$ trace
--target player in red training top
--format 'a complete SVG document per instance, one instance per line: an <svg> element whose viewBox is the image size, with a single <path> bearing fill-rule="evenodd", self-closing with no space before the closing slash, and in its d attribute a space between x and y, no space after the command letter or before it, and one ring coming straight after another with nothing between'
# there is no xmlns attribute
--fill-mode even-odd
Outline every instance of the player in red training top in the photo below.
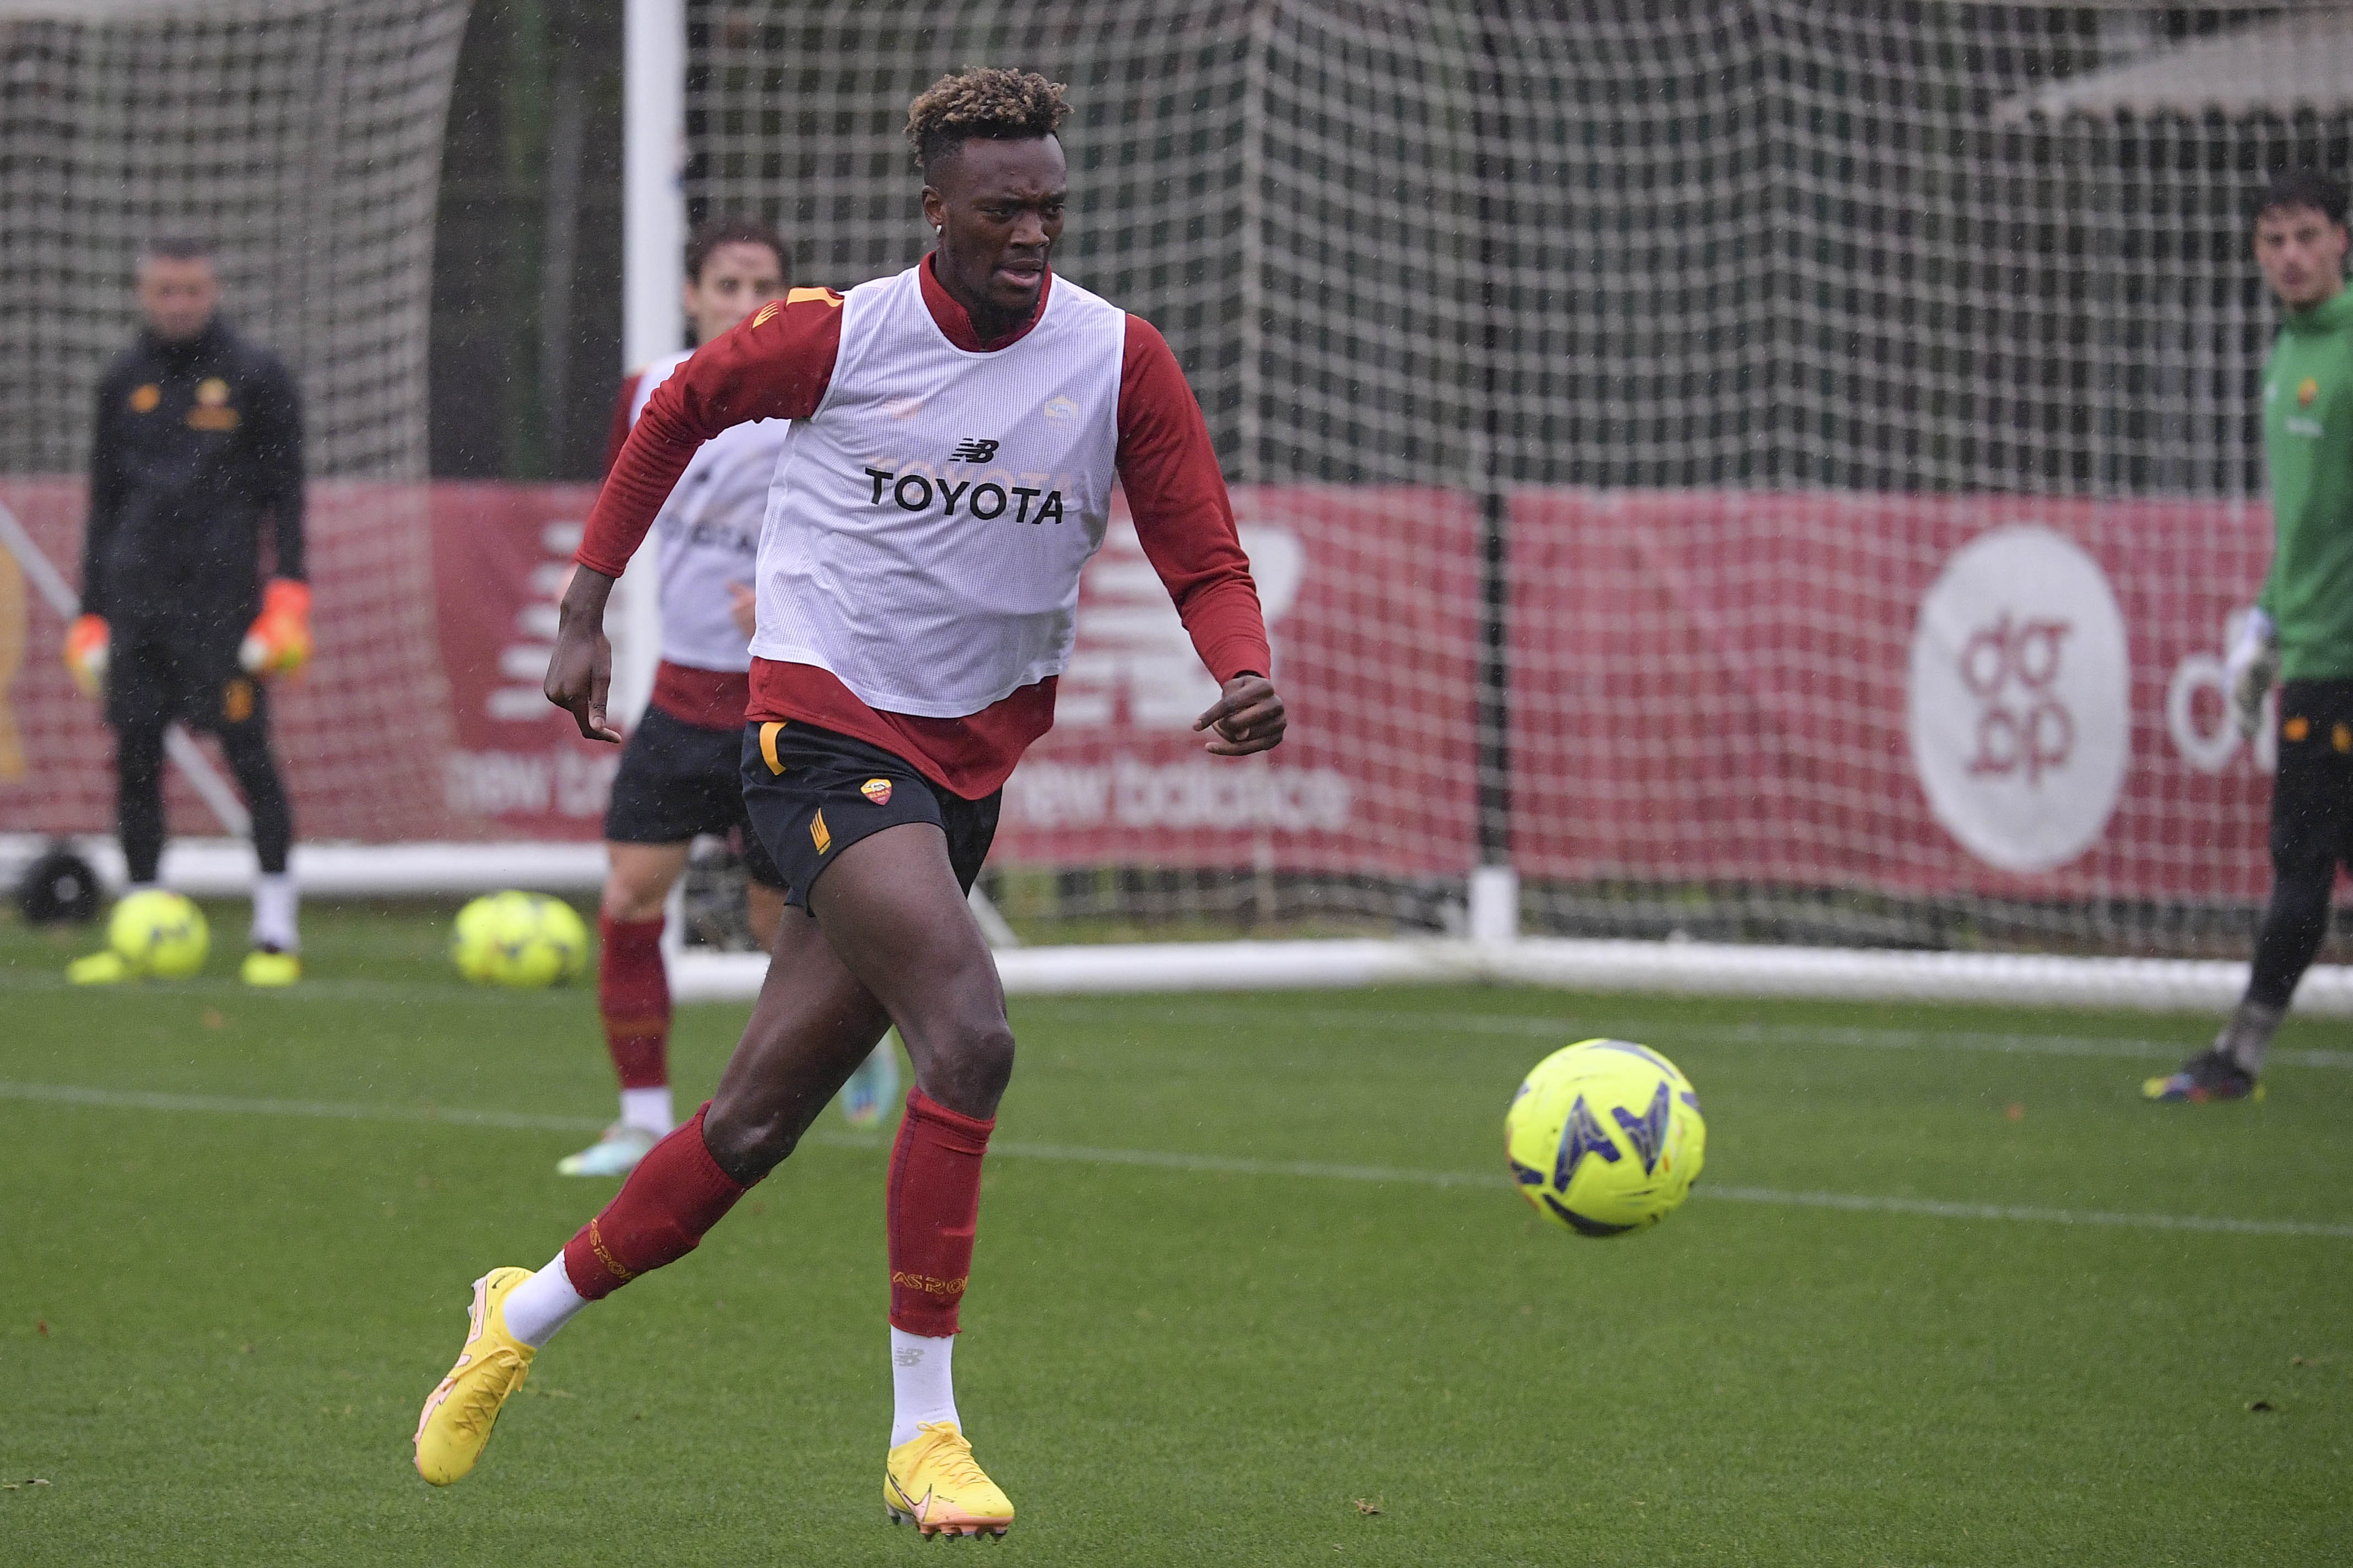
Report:
<svg viewBox="0 0 2353 1568"><path fill-rule="evenodd" d="M764 524L743 773L747 809L789 887L768 979L712 1102L646 1155L615 1200L542 1269L497 1268L477 1281L465 1352L426 1404L415 1437L419 1473L444 1485L469 1472L539 1347L586 1304L683 1255L792 1149L811 1121L894 1020L915 1067L886 1190L894 1421L886 1459L885 1506L927 1533L1002 1533L1014 1509L974 1461L953 1397L949 1359L972 1259L982 1160L1014 1057L1000 983L965 898L992 838L1002 783L1051 719L1056 679L1071 651L1080 569L1103 539L1114 480L1124 486L1141 541L1222 696L1197 722L1209 752L1236 757L1273 748L1285 731L1259 605L1204 422L1171 353L1154 329L1050 272L1066 193L1061 88L1030 74L983 68L944 79L914 101L909 120L938 247L913 269L850 290L796 289L702 352L652 397L592 512L545 684L586 735L616 740L604 713L609 657L600 628L607 591L701 441L748 419L792 419Z"/></svg>
<svg viewBox="0 0 2353 1568"><path fill-rule="evenodd" d="M666 1052L672 1009L660 943L667 896L682 871L696 835L741 833L751 930L764 947L771 944L784 901L782 879L746 819L738 775L741 733L747 705L754 560L769 485L788 425L766 419L733 426L699 449L654 524L659 573L661 654L649 706L626 743L604 822L609 868L600 901L598 1002L607 1044L619 1082L620 1117L595 1144L558 1163L563 1174L604 1177L626 1174L674 1124ZM687 243L683 303L699 343L708 343L785 291L788 263L782 240L769 225L731 216L700 225ZM617 406L610 467L655 391L690 361L681 350L627 377Z"/></svg>

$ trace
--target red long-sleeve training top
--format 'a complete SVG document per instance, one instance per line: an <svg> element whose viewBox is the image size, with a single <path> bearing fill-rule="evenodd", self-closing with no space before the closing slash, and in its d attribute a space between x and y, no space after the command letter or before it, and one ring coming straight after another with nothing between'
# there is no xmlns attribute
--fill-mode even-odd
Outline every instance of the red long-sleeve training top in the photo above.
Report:
<svg viewBox="0 0 2353 1568"><path fill-rule="evenodd" d="M1261 611L1205 422L1174 355L1155 328L1131 313L1126 325L1117 420L1116 468L1144 551L1166 588L1200 658L1220 684L1242 673L1268 673L1271 664ZM811 418L826 396L839 350L842 296L826 289L797 289L700 350L653 395L619 451L588 520L577 563L606 576L619 576L699 445L733 425L757 418ZM1050 727L1057 680L1050 676L965 718L937 719L875 710L824 668L753 658L748 719L798 721L852 736L900 754L931 779L962 797L978 800L1000 788L1028 746ZM1029 321L1001 340L981 342L965 310L938 283L929 257L921 266L921 291L933 319L948 341L968 353L999 351L1025 336L1046 309L1050 274Z"/></svg>

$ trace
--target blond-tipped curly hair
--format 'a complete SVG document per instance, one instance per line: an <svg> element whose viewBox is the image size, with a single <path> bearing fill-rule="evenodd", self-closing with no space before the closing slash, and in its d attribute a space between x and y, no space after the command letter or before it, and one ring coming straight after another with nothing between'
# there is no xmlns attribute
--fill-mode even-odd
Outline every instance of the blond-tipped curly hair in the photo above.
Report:
<svg viewBox="0 0 2353 1568"><path fill-rule="evenodd" d="M928 172L944 157L952 156L971 137L1019 141L1055 134L1069 112L1064 86L1036 74L1009 68L970 67L942 78L912 101L905 131L919 167Z"/></svg>

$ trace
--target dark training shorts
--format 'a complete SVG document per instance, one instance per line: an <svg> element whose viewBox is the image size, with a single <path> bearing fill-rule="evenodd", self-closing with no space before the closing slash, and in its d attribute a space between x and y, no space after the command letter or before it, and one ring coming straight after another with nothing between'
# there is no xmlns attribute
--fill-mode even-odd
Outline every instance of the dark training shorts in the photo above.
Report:
<svg viewBox="0 0 2353 1568"><path fill-rule="evenodd" d="M803 723L764 721L746 725L742 742L742 795L754 827L783 875L786 901L806 908L809 889L845 847L885 827L916 822L932 823L945 834L949 860L960 886L968 893L989 850L997 824L1002 791L973 802L936 785L900 757L860 740Z"/></svg>
<svg viewBox="0 0 2353 1568"><path fill-rule="evenodd" d="M2273 795L2270 849L2274 867L2285 871L2300 867L2353 865L2353 680L2298 681L2285 682L2279 695L2277 766Z"/></svg>
<svg viewBox="0 0 2353 1568"><path fill-rule="evenodd" d="M741 828L742 852L747 876L767 887L782 888L785 884L751 824L739 780L737 731L702 729L649 706L627 742L613 784L603 831L607 840L618 843L674 844L705 834L723 836Z"/></svg>
<svg viewBox="0 0 2353 1568"><path fill-rule="evenodd" d="M247 728L267 731L268 688L243 670L238 658L241 631L146 628L129 624L111 627L106 689L106 719L116 730L158 731L175 718L193 728L221 733Z"/></svg>

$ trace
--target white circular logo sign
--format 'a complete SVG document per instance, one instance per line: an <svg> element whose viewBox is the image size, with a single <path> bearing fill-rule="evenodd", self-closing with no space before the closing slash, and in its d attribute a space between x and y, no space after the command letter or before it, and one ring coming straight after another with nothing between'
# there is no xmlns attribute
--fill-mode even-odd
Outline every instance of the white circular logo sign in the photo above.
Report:
<svg viewBox="0 0 2353 1568"><path fill-rule="evenodd" d="M1916 772L1937 820L1977 858L2008 871L2050 870L2079 856L2099 838L2117 801L2128 761L2130 662L2124 622L2099 565L2075 543L2045 527L2018 524L1982 534L1955 553L1922 602L1911 647L1907 722Z"/></svg>

